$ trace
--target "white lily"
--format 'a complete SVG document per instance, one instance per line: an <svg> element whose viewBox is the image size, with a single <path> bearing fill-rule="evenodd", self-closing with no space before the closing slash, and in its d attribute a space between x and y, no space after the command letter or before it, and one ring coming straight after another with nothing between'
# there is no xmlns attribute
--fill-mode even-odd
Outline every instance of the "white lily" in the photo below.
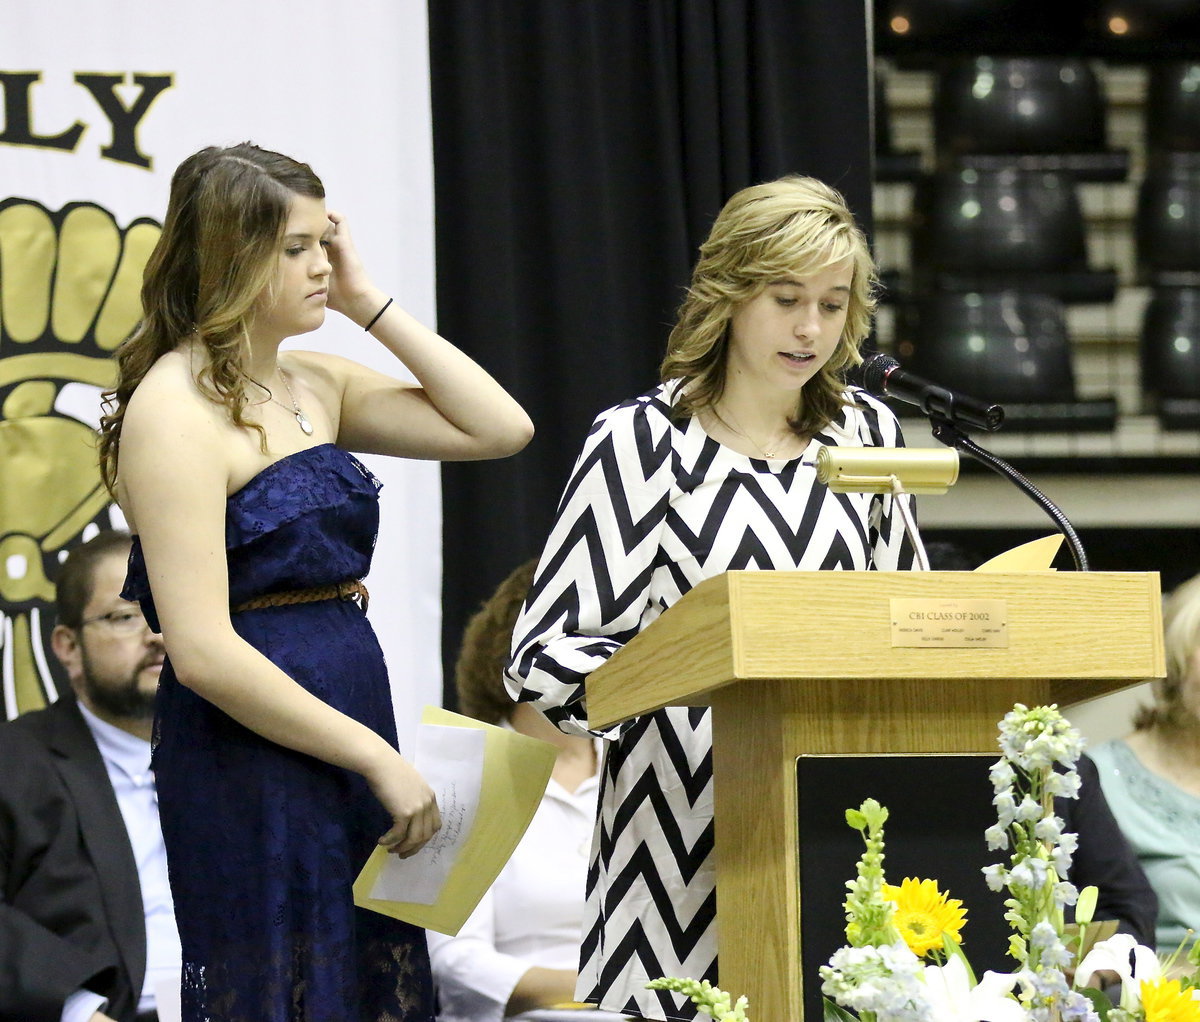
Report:
<svg viewBox="0 0 1200 1022"><path fill-rule="evenodd" d="M1028 1016L1022 1007L1010 994L1016 982L1016 976L988 971L978 984L972 987L965 963L958 957L952 956L944 966L927 966L924 971L931 1006L933 1022L1026 1022Z"/></svg>
<svg viewBox="0 0 1200 1022"><path fill-rule="evenodd" d="M1120 976L1122 989L1120 1007L1127 1011L1138 1011L1141 1005L1140 987L1142 982L1155 980L1161 976L1161 966L1155 952L1137 943L1130 934L1119 933L1106 940L1096 944L1084 958L1077 969L1075 983L1077 989L1090 986L1095 973L1106 970L1114 972Z"/></svg>

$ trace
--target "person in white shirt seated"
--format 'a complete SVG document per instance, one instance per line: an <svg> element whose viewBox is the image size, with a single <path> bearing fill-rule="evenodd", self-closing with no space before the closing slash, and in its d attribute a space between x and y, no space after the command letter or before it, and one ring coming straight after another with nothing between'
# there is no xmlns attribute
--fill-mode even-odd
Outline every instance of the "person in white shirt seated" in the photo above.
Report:
<svg viewBox="0 0 1200 1022"><path fill-rule="evenodd" d="M131 543L128 533L109 530L73 549L57 576L57 622L50 641L74 691L49 706L0 725L0 1019L27 1022L158 1022L156 990L179 982L180 949L151 764L151 733L155 693L164 656L162 636L152 631L137 605L120 599Z"/></svg>
<svg viewBox="0 0 1200 1022"><path fill-rule="evenodd" d="M439 1005L438 1022L493 1022L530 1012L545 1019L547 1010L572 1005L578 968L586 877L598 796L599 752L595 740L564 735L530 704L515 704L504 688L502 670L508 658L512 627L528 589L536 562L531 560L512 573L468 624L456 667L456 685L461 713L547 741L558 747L557 759L545 795L524 837L482 901L455 937L429 932L430 956ZM587 1011L588 1022L610 1015Z"/></svg>

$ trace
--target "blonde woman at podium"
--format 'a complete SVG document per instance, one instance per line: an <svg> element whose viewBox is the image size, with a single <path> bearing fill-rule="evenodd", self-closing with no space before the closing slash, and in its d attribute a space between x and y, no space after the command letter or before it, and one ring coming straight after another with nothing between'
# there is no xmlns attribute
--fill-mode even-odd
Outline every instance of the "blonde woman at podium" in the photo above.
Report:
<svg viewBox="0 0 1200 1022"><path fill-rule="evenodd" d="M515 699L534 702L565 733L588 734L585 686L588 675L700 581L732 569L827 570L910 569L915 556L889 495L833 494L817 479L814 461L821 446L901 446L899 425L885 405L843 380L870 329L876 276L865 238L839 194L815 179L792 177L744 189L728 200L705 243L669 341L658 387L598 415L573 472L514 635L508 687ZM644 989L647 981L662 975L717 980L710 722L704 709L666 708L608 732L599 811L593 841L577 999L651 1019L693 1019L696 1010L685 998ZM818 628L829 608L815 607L797 628Z"/></svg>

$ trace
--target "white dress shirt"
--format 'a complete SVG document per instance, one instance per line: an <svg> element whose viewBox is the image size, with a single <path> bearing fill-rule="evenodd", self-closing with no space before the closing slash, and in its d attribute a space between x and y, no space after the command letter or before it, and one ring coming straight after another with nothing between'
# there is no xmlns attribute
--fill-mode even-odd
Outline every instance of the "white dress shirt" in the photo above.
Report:
<svg viewBox="0 0 1200 1022"><path fill-rule="evenodd" d="M572 794L552 778L529 827L506 865L456 937L428 932L432 968L440 1002L439 1022L498 1022L519 979L531 967L578 970L586 879L598 794L598 776L591 777ZM588 1022L598 1022L597 1012L586 1012Z"/></svg>
<svg viewBox="0 0 1200 1022"><path fill-rule="evenodd" d="M79 708L96 741L112 784L131 844L139 878L147 932L147 963L146 974L138 1005L138 1012L155 1009L155 985L161 980L178 976L181 968L181 949L168 879L166 853L160 825L157 796L150 767L151 747L150 743L100 719L80 703ZM87 1019L106 1002L89 991L80 991L68 998L62 1014L63 1022L74 1022L75 1018Z"/></svg>

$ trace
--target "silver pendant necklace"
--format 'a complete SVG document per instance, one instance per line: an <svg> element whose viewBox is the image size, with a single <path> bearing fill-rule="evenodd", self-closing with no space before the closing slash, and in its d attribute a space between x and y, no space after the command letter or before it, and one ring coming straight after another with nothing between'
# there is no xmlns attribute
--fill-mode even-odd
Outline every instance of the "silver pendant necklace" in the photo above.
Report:
<svg viewBox="0 0 1200 1022"><path fill-rule="evenodd" d="M277 366L278 373L288 392L295 418L302 431L308 436L313 435L314 427L297 402L287 377L281 366ZM287 406L272 397L276 402L286 409Z"/></svg>

